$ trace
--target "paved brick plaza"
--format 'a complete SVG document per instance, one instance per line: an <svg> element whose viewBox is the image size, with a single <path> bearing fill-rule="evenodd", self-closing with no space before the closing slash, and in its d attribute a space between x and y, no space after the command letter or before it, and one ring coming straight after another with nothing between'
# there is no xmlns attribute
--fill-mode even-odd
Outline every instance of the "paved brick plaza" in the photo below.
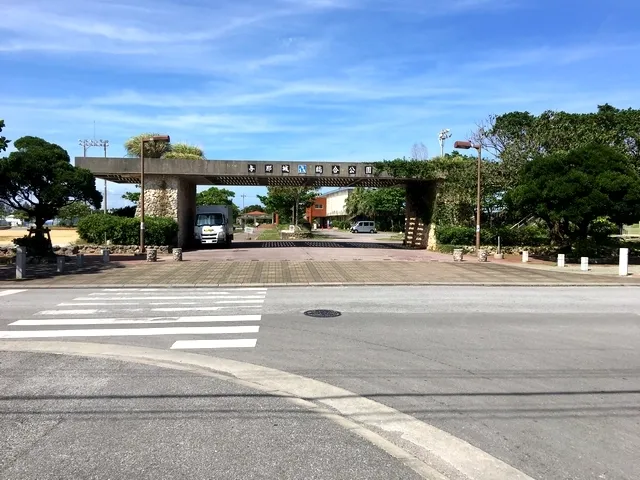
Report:
<svg viewBox="0 0 640 480"><path fill-rule="evenodd" d="M574 285L617 284L640 285L640 276L619 277L614 275L583 274L521 267L495 263L479 263L474 260L457 263L446 261L356 261L212 261L196 260L175 262L169 257L165 257L154 263L129 258L113 257L113 261L103 266L97 259L89 260L87 266L79 272L70 263L63 274L55 274L55 265L29 266L30 279L19 281L14 280L15 266L0 266L0 278L4 285L43 287L142 286L295 285L338 284L493 284L520 285Z"/></svg>

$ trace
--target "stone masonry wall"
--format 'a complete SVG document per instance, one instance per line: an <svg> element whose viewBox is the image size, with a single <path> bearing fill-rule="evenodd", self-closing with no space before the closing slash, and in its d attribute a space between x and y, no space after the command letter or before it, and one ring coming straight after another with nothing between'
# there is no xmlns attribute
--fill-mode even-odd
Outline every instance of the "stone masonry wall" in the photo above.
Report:
<svg viewBox="0 0 640 480"><path fill-rule="evenodd" d="M183 248L189 240L195 215L196 186L183 177L163 175L145 175L145 216L153 216L170 217L177 221L179 226L178 239L178 246ZM139 205L136 211L136 216L140 215Z"/></svg>
<svg viewBox="0 0 640 480"><path fill-rule="evenodd" d="M145 194L144 198L145 206L145 216L152 216L171 217L178 220L178 193L180 181L179 177L159 175L145 175ZM136 209L136 216L140 216L140 209L138 205Z"/></svg>

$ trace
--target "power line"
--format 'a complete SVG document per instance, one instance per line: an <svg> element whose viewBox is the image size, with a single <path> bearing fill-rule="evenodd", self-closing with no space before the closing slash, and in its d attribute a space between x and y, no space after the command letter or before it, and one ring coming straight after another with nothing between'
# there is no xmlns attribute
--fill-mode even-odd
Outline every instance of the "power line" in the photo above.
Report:
<svg viewBox="0 0 640 480"><path fill-rule="evenodd" d="M79 145L83 147L83 156L86 157L87 152L88 148L96 146L104 148L104 154L105 160L107 157L107 149L109 145L109 140L98 139L100 140L95 139L95 121L94 123L94 139L84 139L79 140ZM107 212L107 181L105 178L104 183L104 188L103 209L106 214Z"/></svg>

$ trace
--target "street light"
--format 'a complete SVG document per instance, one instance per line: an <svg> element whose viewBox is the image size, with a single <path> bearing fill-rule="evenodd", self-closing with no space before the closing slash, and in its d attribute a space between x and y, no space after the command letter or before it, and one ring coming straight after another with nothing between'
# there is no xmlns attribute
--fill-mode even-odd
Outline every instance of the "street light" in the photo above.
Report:
<svg viewBox="0 0 640 480"><path fill-rule="evenodd" d="M444 146L445 140L451 137L450 129L444 129L440 131L438 136L439 142L441 149L441 157L445 156L444 155Z"/></svg>
<svg viewBox="0 0 640 480"><path fill-rule="evenodd" d="M454 144L454 148L459 149L468 149L473 148L478 151L477 172L477 188L476 211L476 255L479 255L480 249L480 237L481 205L481 166L482 156L481 152L482 148L480 144L474 144L469 141L456 141Z"/></svg>
<svg viewBox="0 0 640 480"><path fill-rule="evenodd" d="M141 139L141 147L140 158L141 162L140 167L140 185L141 189L139 202L140 210L140 217L141 221L140 226L140 253L144 253L145 247L145 231L144 218L145 220L144 201L145 190L144 183L144 151L145 143L162 142L170 143L170 139L169 135L158 135Z"/></svg>

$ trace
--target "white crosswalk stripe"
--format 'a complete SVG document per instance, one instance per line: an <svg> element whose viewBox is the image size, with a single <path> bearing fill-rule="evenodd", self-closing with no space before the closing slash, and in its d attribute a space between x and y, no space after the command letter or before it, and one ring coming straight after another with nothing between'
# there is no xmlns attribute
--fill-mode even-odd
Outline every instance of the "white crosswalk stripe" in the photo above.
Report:
<svg viewBox="0 0 640 480"><path fill-rule="evenodd" d="M267 288L199 289L174 289L146 288L126 289L108 288L59 303L54 308L34 313L33 318L18 319L8 325L8 329L0 332L0 339L25 339L99 337L168 337L167 347L174 349L206 349L255 348L258 340L255 336L259 331L261 316L255 309L261 309L266 298ZM184 340L171 339L172 336L201 337ZM211 338L221 334L228 338ZM247 339L244 334L255 334Z"/></svg>
<svg viewBox="0 0 640 480"><path fill-rule="evenodd" d="M16 294L21 293L27 291L23 289L9 289L7 290L0 290L0 297L2 297Z"/></svg>

